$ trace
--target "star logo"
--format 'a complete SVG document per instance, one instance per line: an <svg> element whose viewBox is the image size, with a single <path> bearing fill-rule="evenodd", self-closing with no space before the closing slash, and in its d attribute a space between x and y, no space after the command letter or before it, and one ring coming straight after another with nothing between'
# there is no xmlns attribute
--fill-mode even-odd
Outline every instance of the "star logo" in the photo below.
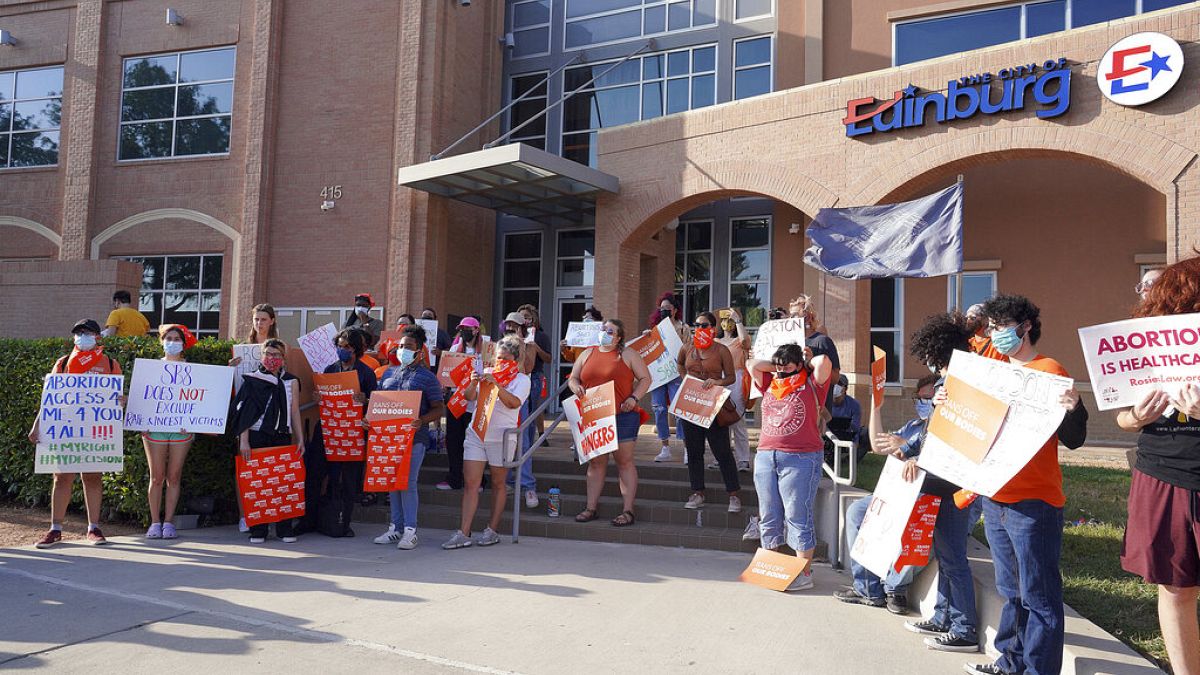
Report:
<svg viewBox="0 0 1200 675"><path fill-rule="evenodd" d="M1173 72L1167 62L1171 55L1161 55L1156 52L1152 52L1152 58L1140 65L1151 68L1151 74L1150 79L1153 80L1161 71Z"/></svg>

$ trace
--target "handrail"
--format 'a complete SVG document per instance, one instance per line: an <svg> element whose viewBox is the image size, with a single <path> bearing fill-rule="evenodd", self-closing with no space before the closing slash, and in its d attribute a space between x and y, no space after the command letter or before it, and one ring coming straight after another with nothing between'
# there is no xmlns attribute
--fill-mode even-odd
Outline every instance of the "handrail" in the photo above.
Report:
<svg viewBox="0 0 1200 675"><path fill-rule="evenodd" d="M507 468L516 468L514 479L513 520L512 543L519 543L519 530L521 506L521 500L519 492L525 462L538 448L542 447L549 436L565 419L565 411L559 413L540 436L526 450L513 460L502 464ZM556 401L568 384L565 380L553 392L516 427L505 430L502 439L502 447L507 449L511 437L519 449L520 441L529 426L549 409L550 405Z"/></svg>
<svg viewBox="0 0 1200 675"><path fill-rule="evenodd" d="M834 462L831 468L828 463L823 462L822 469L829 476L833 483L833 500L837 520L836 535L831 543L830 558L832 566L836 569L844 569L843 551L841 546L844 536L845 523L840 499L842 486L853 486L857 479L857 454L854 442L839 439L832 432L826 431L824 436L834 444ZM841 458L843 450L847 451L848 459L848 476L841 477Z"/></svg>

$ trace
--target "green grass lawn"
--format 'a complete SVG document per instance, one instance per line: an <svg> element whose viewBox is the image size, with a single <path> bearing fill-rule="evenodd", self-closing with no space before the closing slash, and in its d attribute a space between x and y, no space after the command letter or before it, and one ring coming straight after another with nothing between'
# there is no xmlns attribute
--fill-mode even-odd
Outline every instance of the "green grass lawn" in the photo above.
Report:
<svg viewBox="0 0 1200 675"><path fill-rule="evenodd" d="M1126 505L1130 480L1129 471L1104 468L1063 466L1064 486L1067 497L1065 520L1070 524L1084 518L1092 522L1079 526L1067 526L1064 531L1061 567L1063 572L1065 602L1084 616L1162 666L1166 666L1166 652L1157 620L1157 587L1143 583L1141 579L1122 570L1119 559L1126 518ZM859 465L857 486L873 490L885 458L869 454ZM981 523L975 535L984 542Z"/></svg>

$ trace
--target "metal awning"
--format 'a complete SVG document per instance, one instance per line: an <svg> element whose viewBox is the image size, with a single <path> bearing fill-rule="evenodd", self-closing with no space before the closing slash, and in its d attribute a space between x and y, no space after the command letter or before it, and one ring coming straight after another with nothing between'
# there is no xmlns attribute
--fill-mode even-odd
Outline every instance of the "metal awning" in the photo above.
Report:
<svg viewBox="0 0 1200 675"><path fill-rule="evenodd" d="M602 191L616 194L620 185L616 177L528 145L515 143L401 168L398 172L398 184L551 225L589 224L594 222L596 197Z"/></svg>

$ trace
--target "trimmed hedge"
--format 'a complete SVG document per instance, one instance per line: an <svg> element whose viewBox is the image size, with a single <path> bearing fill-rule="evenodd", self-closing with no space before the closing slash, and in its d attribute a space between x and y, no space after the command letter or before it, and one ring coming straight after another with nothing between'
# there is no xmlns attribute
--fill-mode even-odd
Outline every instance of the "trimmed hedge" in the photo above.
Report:
<svg viewBox="0 0 1200 675"><path fill-rule="evenodd" d="M42 379L59 357L70 352L70 340L53 338L36 340L0 339L0 498L32 506L48 504L50 495L51 475L34 473L34 446L28 441L28 431L39 409ZM192 497L211 496L215 498L215 518L220 522L236 521L233 440L223 437L197 435L184 467L178 513L187 513L187 500ZM125 456L123 473L104 473L103 517L107 519L121 518L148 523L147 499L148 469L140 432L126 432L124 442ZM162 352L158 338L144 336L133 338L101 338L106 354L120 363L128 386L135 358L162 358ZM205 337L184 354L191 363L226 365L231 356L231 342ZM76 480L71 504L81 506L83 502L80 482Z"/></svg>

